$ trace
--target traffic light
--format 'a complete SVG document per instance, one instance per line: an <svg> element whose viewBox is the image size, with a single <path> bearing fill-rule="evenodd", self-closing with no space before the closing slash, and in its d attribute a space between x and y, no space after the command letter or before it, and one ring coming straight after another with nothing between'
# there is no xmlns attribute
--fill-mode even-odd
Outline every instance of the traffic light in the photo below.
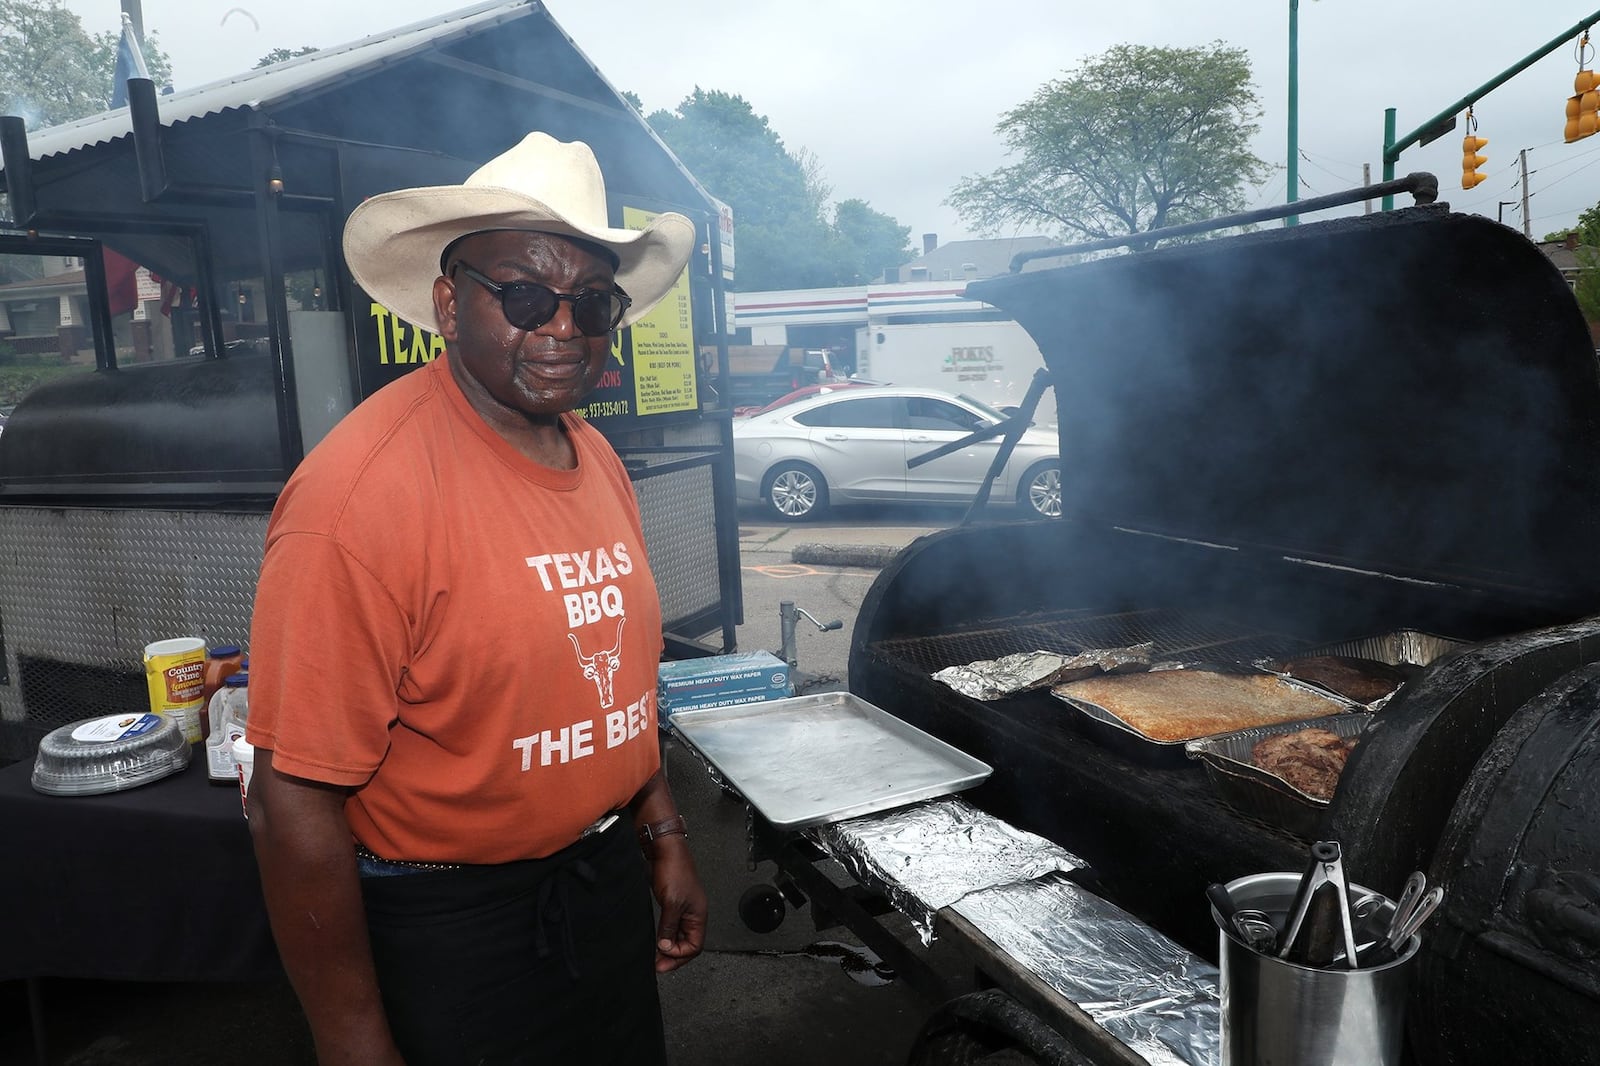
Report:
<svg viewBox="0 0 1600 1066"><path fill-rule="evenodd" d="M1486 139L1470 133L1463 138L1462 188L1469 191L1486 179L1486 175L1477 172L1487 161L1485 157L1477 153L1489 143Z"/></svg>
<svg viewBox="0 0 1600 1066"><path fill-rule="evenodd" d="M1571 143L1600 132L1600 77L1594 70L1578 70L1574 83L1575 95L1569 97L1566 106L1565 142Z"/></svg>

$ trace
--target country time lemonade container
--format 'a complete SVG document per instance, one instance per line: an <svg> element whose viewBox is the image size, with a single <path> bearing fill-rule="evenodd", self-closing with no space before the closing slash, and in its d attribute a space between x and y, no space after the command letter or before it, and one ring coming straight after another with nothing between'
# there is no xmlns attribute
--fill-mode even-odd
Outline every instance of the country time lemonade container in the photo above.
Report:
<svg viewBox="0 0 1600 1066"><path fill-rule="evenodd" d="M203 639L196 637L182 637L157 641L146 645L143 657L151 712L172 718L190 744L201 740L200 714L203 692L206 645Z"/></svg>

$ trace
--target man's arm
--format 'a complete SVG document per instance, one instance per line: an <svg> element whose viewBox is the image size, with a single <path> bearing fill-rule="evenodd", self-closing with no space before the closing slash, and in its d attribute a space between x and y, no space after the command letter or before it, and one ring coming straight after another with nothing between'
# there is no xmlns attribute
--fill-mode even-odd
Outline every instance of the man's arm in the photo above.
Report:
<svg viewBox="0 0 1600 1066"><path fill-rule="evenodd" d="M321 1066L403 1066L383 1010L372 960L352 838L344 813L346 790L273 771L271 750L258 748L248 798L249 822L270 922L281 959L309 1022Z"/></svg>
<svg viewBox="0 0 1600 1066"><path fill-rule="evenodd" d="M653 890L660 908L657 947L656 971L662 973L678 968L699 954L704 944L708 906L706 894L698 876L684 833L672 833L655 839L645 846L646 857L651 861ZM672 820L679 815L662 767L641 788L630 804L636 830Z"/></svg>

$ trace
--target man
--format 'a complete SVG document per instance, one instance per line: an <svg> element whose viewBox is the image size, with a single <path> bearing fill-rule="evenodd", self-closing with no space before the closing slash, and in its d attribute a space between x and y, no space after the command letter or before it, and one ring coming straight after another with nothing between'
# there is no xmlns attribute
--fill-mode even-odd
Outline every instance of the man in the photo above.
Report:
<svg viewBox="0 0 1600 1066"><path fill-rule="evenodd" d="M609 228L602 177L589 147L535 133L457 186L402 190L365 201L345 227L345 257L361 288L402 318L441 334L447 354L375 394L335 428L290 478L272 517L253 617L250 741L258 747L248 809L272 929L324 1064L663 1063L665 1057L655 977L695 957L704 941L706 902L660 762L654 700L662 621L629 478L602 436L572 413L603 375L613 330L631 323L664 296L684 268L695 234L687 218L667 213L642 232Z"/></svg>

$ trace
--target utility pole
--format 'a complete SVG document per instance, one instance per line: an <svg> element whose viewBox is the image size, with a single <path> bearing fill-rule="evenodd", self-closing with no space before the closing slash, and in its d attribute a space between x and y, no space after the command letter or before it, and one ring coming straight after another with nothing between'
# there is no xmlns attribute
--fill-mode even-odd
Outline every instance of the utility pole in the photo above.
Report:
<svg viewBox="0 0 1600 1066"><path fill-rule="evenodd" d="M1527 149L1522 149L1519 154L1520 160L1521 188L1521 208L1524 236L1530 240L1532 239L1529 206L1530 195L1528 185L1529 179L1526 158Z"/></svg>
<svg viewBox="0 0 1600 1066"><path fill-rule="evenodd" d="M1370 163L1362 163L1363 177L1362 182L1363 186L1369 186L1371 183L1371 167ZM1371 199L1364 201L1364 214L1371 214L1373 209Z"/></svg>
<svg viewBox="0 0 1600 1066"><path fill-rule="evenodd" d="M1298 198L1298 0L1290 0L1289 7L1288 125L1287 134L1287 203L1295 203ZM1284 219L1284 226L1297 225L1298 217L1291 215Z"/></svg>
<svg viewBox="0 0 1600 1066"><path fill-rule="evenodd" d="M1516 206L1519 201L1498 201L1497 210L1497 222L1503 224L1503 208L1506 206Z"/></svg>

